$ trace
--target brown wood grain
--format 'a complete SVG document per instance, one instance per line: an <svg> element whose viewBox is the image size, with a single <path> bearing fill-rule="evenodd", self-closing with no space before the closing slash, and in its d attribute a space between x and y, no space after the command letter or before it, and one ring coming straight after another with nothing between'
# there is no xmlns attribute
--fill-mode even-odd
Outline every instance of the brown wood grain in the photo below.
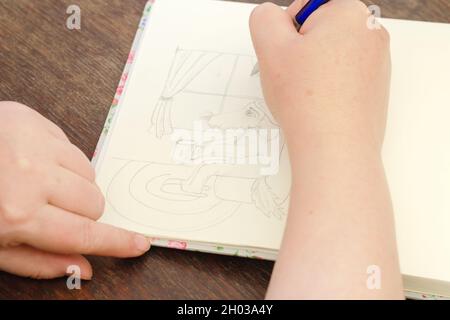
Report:
<svg viewBox="0 0 450 320"><path fill-rule="evenodd" d="M29 105L63 128L73 143L80 147L88 156L92 156L135 34L146 0L0 0L0 100L13 100ZM259 299L264 297L273 264L270 262L157 248L153 249L140 259L120 260L107 258L91 257L95 275L92 281L83 283L82 290L68 291L64 280L40 281L20 278L0 272L0 298L19 299L164 299ZM450 0L366 0L366 4L376 4L380 6L384 17L443 22L450 23ZM71 4L78 4L82 11L82 29L71 31L65 27L66 9ZM281 5L289 5L289 0L275 2ZM246 2L260 3L264 1L250 0Z"/></svg>

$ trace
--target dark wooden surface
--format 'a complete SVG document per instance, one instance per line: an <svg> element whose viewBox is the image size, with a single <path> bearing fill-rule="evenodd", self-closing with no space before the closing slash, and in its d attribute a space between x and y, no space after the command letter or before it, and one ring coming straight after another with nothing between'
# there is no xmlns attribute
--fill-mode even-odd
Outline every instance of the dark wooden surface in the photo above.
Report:
<svg viewBox="0 0 450 320"><path fill-rule="evenodd" d="M146 0L0 0L0 100L12 100L21 102L34 108L63 128L73 142L83 150L88 156L92 156L125 62ZM157 248L153 248L150 252L140 259L124 260L90 257L94 270L94 280L82 284L82 290L68 291L64 280L40 281L20 278L0 272L0 298L19 299L170 299L259 299L264 297L273 264L269 262ZM400 18L450 23L450 0L366 0L366 4L376 4L380 6L384 17ZM66 9L71 4L79 5L82 12L82 30L70 31L65 27ZM281 5L288 5L290 0L276 2ZM259 3L263 1L254 0L249 2Z"/></svg>

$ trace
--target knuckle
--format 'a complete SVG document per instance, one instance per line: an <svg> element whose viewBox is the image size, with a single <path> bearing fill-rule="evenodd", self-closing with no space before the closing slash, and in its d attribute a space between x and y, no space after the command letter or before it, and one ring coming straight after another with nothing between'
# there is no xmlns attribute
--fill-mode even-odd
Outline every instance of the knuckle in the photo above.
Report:
<svg viewBox="0 0 450 320"><path fill-rule="evenodd" d="M93 181L95 181L95 175L96 177L95 171L88 158L84 153L82 150L81 150L76 146L72 144L71 143L71 147L73 150L74 154L77 158L78 160L78 164L80 168L85 168L85 172L86 178L87 179L92 182Z"/></svg>
<svg viewBox="0 0 450 320"><path fill-rule="evenodd" d="M68 137L64 131L58 126L54 123L52 122L50 122L51 127L51 131L53 131L56 136L62 139L62 141L70 141Z"/></svg>
<svg viewBox="0 0 450 320"><path fill-rule="evenodd" d="M258 6L259 10L261 10L266 13L274 9L274 8L278 8L278 6L271 2L269 2L267 1Z"/></svg>
<svg viewBox="0 0 450 320"><path fill-rule="evenodd" d="M46 177L45 166L38 164L39 161L35 161L35 160L29 157L23 156L13 156L11 161L12 165L12 170L16 176L14 183L18 184L31 182L37 182L41 183Z"/></svg>
<svg viewBox="0 0 450 320"><path fill-rule="evenodd" d="M15 247L19 246L23 239L26 238L31 228L31 222L32 218L30 212L26 210L17 208L11 205L6 205L3 201L0 204L0 248L8 248Z"/></svg>
<svg viewBox="0 0 450 320"><path fill-rule="evenodd" d="M75 145L70 142L64 142L68 147L72 149L73 155L74 155L78 158L83 160L84 161L88 160L87 159L86 155Z"/></svg>
<svg viewBox="0 0 450 320"><path fill-rule="evenodd" d="M356 13L361 14L365 14L368 12L368 8L366 4L363 1L359 0L342 0L341 3L343 3L346 11L354 12L352 13L354 14Z"/></svg>
<svg viewBox="0 0 450 320"><path fill-rule="evenodd" d="M265 2L254 8L250 16L250 24L253 25L259 21L261 17L262 18L272 11L276 5L270 2Z"/></svg>
<svg viewBox="0 0 450 320"><path fill-rule="evenodd" d="M94 168L89 164L88 163L87 168L86 177L89 181L94 182L96 178L96 174Z"/></svg>
<svg viewBox="0 0 450 320"><path fill-rule="evenodd" d="M1 202L0 203L0 214L5 224L11 226L16 226L24 224L30 220L30 213L28 210L18 207L15 205L11 203L5 202L7 201L3 201Z"/></svg>
<svg viewBox="0 0 450 320"><path fill-rule="evenodd" d="M69 140L66 133L64 132L65 131L54 122L50 120L48 120L52 126L53 130L62 137L66 139L67 141Z"/></svg>
<svg viewBox="0 0 450 320"><path fill-rule="evenodd" d="M359 0L343 0L334 4L335 6L334 11L337 12L340 17L339 21L344 21L348 25L357 26L361 26L361 21L365 21L365 20L369 13L370 13L366 4ZM333 6L333 1L329 3Z"/></svg>
<svg viewBox="0 0 450 320"><path fill-rule="evenodd" d="M27 176L32 176L37 175L38 171L36 166L30 158L26 157L17 157L15 160L15 165L19 174Z"/></svg>

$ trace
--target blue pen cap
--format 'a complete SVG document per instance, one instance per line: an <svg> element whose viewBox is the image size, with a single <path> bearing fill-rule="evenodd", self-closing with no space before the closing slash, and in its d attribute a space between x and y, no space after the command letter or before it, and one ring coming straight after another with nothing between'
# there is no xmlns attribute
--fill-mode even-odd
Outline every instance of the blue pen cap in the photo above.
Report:
<svg viewBox="0 0 450 320"><path fill-rule="evenodd" d="M326 3L330 1L328 0L310 0L300 11L295 17L296 23L300 26L304 24L311 14L321 6Z"/></svg>

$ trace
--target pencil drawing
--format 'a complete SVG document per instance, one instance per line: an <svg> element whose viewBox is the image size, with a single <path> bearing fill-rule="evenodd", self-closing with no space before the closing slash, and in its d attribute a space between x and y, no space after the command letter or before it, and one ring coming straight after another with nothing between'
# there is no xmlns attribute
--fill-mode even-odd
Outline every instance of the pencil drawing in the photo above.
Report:
<svg viewBox="0 0 450 320"><path fill-rule="evenodd" d="M223 163L200 163L193 165L124 159L115 159L121 162L121 168L112 179L107 190L107 200L116 213L136 224L163 230L192 231L210 228L224 222L242 208L255 208L270 220L282 222L286 215L290 184L285 181L290 179L288 157L282 134L276 136L268 136L266 140L276 139L280 141L279 150L270 150L279 160L281 173L269 176L262 176L257 166L244 163L239 165ZM253 129L280 129L265 104L258 79L249 76L256 61L255 57L240 54L195 50L184 50L177 47L161 97L151 111L150 128L149 133L155 139L174 144L192 144L191 156L194 161L209 144L197 145L190 141L170 141L170 137L176 129L193 130L194 121L203 121L208 128L223 130L230 128ZM245 135L224 143L237 144L239 139L246 139ZM126 211L131 202L139 210ZM153 217L173 217L173 219L149 219ZM109 196L118 193L125 195L119 198ZM173 220L177 219L177 227L174 227ZM150 226L145 224L153 220ZM244 157L252 157L247 153Z"/></svg>

